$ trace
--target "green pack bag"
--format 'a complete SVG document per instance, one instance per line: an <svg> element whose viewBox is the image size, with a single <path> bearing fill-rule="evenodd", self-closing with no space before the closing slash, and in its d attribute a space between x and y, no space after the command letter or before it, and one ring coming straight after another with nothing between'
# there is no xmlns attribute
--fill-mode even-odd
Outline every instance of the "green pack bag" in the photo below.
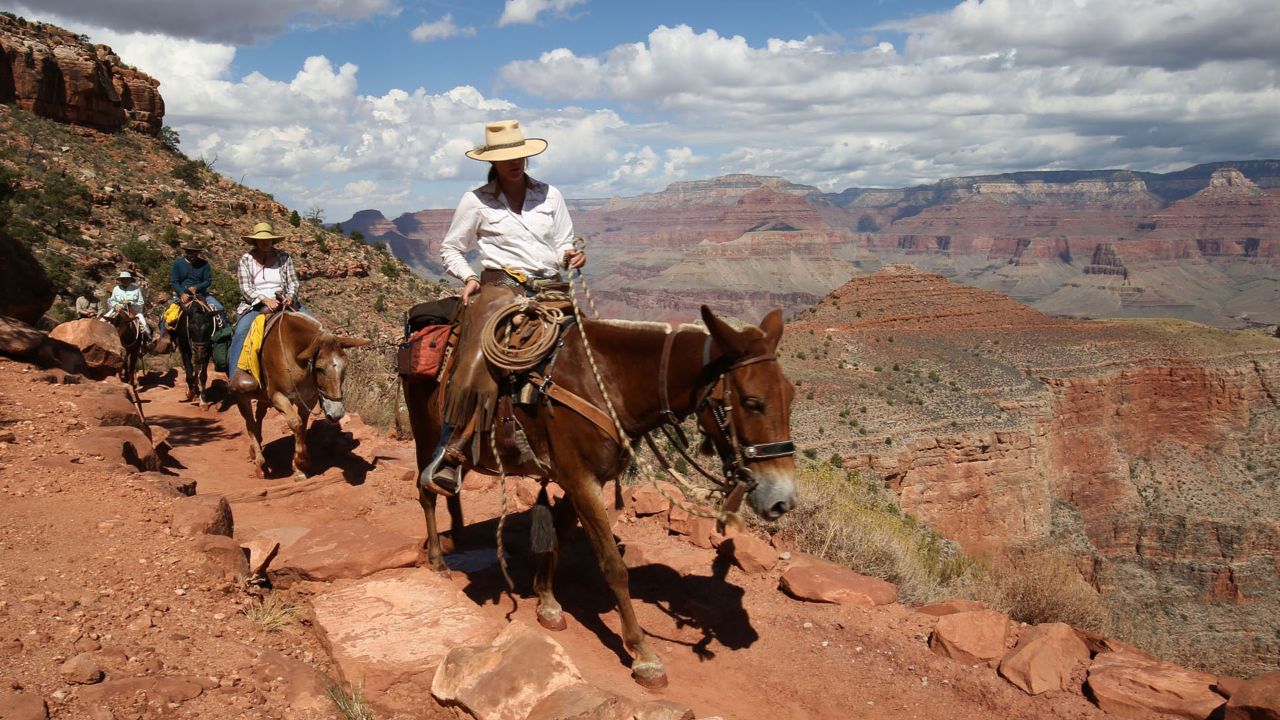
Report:
<svg viewBox="0 0 1280 720"><path fill-rule="evenodd" d="M229 356L234 330L228 324L216 330L211 338L212 346L212 358L216 370L224 373L228 372L229 362Z"/></svg>

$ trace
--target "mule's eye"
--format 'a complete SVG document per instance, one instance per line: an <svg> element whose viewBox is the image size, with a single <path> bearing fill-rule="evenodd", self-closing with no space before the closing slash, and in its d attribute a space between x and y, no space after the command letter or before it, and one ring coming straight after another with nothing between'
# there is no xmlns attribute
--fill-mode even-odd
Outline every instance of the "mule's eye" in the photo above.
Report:
<svg viewBox="0 0 1280 720"><path fill-rule="evenodd" d="M752 396L746 396L743 401L743 406L748 410L755 413L763 414L765 409L765 404L760 398Z"/></svg>

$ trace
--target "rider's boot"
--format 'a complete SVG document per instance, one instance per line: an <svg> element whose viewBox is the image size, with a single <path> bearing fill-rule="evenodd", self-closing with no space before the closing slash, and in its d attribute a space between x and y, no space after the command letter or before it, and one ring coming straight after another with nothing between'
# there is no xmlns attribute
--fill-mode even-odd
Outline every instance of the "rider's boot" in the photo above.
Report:
<svg viewBox="0 0 1280 720"><path fill-rule="evenodd" d="M419 479L419 485L432 492L451 498L460 491L462 483L462 467L467 462L466 454L462 449L471 438L475 428L475 417L459 432L454 433L454 426L446 425L442 434L443 451L437 462L423 469Z"/></svg>
<svg viewBox="0 0 1280 720"><path fill-rule="evenodd" d="M260 384L251 373L237 367L229 377L228 384L233 392L248 393L257 392L260 388Z"/></svg>

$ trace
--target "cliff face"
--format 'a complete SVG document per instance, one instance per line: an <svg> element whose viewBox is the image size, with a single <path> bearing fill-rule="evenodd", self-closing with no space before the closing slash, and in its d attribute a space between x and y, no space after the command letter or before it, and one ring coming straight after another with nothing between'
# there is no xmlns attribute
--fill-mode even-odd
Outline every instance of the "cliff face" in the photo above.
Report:
<svg viewBox="0 0 1280 720"><path fill-rule="evenodd" d="M1263 281L1280 257L1280 160L1205 164L1167 175L1123 170L1031 172L947 179L932 185L898 189L852 189L831 195L778 178L737 175L673 184L661 192L636 197L570 201L576 230L587 238L593 253L588 272L620 300L613 307L625 317L649 317L652 310L666 307L685 320L684 308L698 306L671 294L701 293L712 300L745 299L753 309L782 296L801 298L828 293L857 272L905 261L971 285L1007 293L1048 313L1089 317L1170 316L1233 327L1254 323L1280 323L1280 286ZM855 267L816 290L810 280L828 273L798 271L793 282L767 283L752 297L715 273L703 273L700 286L660 284L656 278L693 279L688 262L708 244L736 244L743 235L777 228L826 234L832 254ZM392 245L398 255L420 268L419 255L435 253L443 227L425 233L402 229Z"/></svg>
<svg viewBox="0 0 1280 720"><path fill-rule="evenodd" d="M164 103L158 91L159 81L123 64L109 46L89 44L68 31L47 24L30 22L6 14L0 17L0 103L13 104L44 117L110 132L126 128L153 135L163 127Z"/></svg>
<svg viewBox="0 0 1280 720"><path fill-rule="evenodd" d="M827 458L833 451L885 481L896 493L903 508L971 550L1041 542L1071 550L1085 575L1117 606L1163 635L1250 668L1274 666L1280 654L1273 630L1280 629L1280 507L1276 499L1280 466L1280 342L1265 332L1227 332L1175 321L1075 322L1047 317L997 294L958 286L935 275L894 268L853 280L789 323L783 351L787 372L802 385L792 427L798 443Z"/></svg>

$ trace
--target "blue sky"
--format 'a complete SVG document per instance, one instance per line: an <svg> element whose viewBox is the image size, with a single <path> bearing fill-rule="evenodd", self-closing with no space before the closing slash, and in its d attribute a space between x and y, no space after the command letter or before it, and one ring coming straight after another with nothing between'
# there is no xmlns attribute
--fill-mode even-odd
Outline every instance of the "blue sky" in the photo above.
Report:
<svg viewBox="0 0 1280 720"><path fill-rule="evenodd" d="M83 32L162 82L167 124L180 131L185 152L216 159L216 168L301 209L321 207L333 221L370 206L394 215L430 207L450 207L486 170L462 153L482 141L482 123L511 116L552 145L530 170L576 199L657 192L670 183L738 172L781 176L828 190L912 185L952 176L1017 170L1124 167L1161 172L1204 161L1280 157L1280 3L1273 0L1115 0L714 1L494 0L463 3L390 0L40 0L38 6L0 2L9 10Z"/></svg>

